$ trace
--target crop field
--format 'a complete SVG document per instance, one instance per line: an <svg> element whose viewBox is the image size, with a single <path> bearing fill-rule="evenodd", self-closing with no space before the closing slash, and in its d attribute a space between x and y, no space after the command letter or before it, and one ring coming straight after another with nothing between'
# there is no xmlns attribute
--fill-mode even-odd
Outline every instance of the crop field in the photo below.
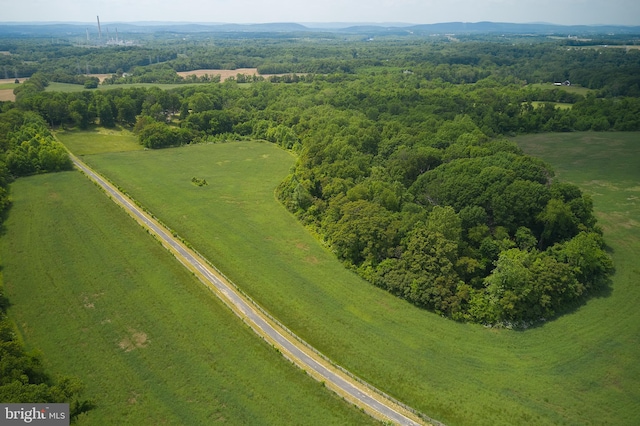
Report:
<svg viewBox="0 0 640 426"><path fill-rule="evenodd" d="M0 101L15 101L15 95L14 95L12 90L8 89L4 89L6 90L0 90Z"/></svg>
<svg viewBox="0 0 640 426"><path fill-rule="evenodd" d="M372 419L339 398L283 359L274 349L258 338L173 257L79 172L64 172L18 179L12 186L13 203L0 242L4 287L12 305L9 312L28 348L40 350L47 371L55 376L76 376L87 386L81 398L91 398L96 407L80 417L77 425L143 425L160 424L199 425L221 423L238 425L257 424L373 424Z"/></svg>
<svg viewBox="0 0 640 426"><path fill-rule="evenodd" d="M52 92L80 92L86 90L104 90L121 89L137 87L156 87L165 90L192 85L205 84L203 83L194 83L172 84L148 83L115 84L100 85L95 89L86 89L84 85L78 84L52 82L46 87L45 91Z"/></svg>
<svg viewBox="0 0 640 426"><path fill-rule="evenodd" d="M341 365L404 402L449 425L546 424L636 424L640 416L640 368L638 349L640 345L640 323L637 255L640 251L638 166L639 134L608 133L557 134L518 139L525 149L535 151L558 169L558 174L591 193L617 268L609 294L600 295L561 318L522 332L457 323L419 309L364 282L349 271L278 203L272 191L294 162L291 155L270 144L253 142L193 146L155 151L136 151L84 156L84 160L117 183L208 258L247 293L291 329ZM191 178L206 179L208 185L199 187L191 183Z"/></svg>
<svg viewBox="0 0 640 426"><path fill-rule="evenodd" d="M206 75L211 77L219 75L221 81L225 81L231 77L235 78L238 74L251 75L259 75L257 68L239 68L234 70L214 69L202 69L189 71L177 72L177 74L185 78L192 75L199 77Z"/></svg>
<svg viewBox="0 0 640 426"><path fill-rule="evenodd" d="M0 79L0 101L15 101L15 96L13 92L14 89L20 85L15 83L15 78L13 79ZM24 82L24 78L20 81Z"/></svg>
<svg viewBox="0 0 640 426"><path fill-rule="evenodd" d="M0 88L5 88L14 87L16 86L15 82L15 78L4 78L0 79ZM18 80L22 83L27 79L23 78Z"/></svg>
<svg viewBox="0 0 640 426"><path fill-rule="evenodd" d="M69 132L61 131L57 133L57 137L64 143L67 148L75 154L81 156L87 154L95 154L107 152L116 152L142 150L144 149L138 142L137 137L132 133L128 131L120 129L107 129L98 127L93 130L80 132Z"/></svg>

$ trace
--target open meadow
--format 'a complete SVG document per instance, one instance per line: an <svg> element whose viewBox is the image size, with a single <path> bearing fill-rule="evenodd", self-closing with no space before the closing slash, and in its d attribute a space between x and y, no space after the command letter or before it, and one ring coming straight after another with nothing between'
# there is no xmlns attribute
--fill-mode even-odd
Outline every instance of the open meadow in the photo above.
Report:
<svg viewBox="0 0 640 426"><path fill-rule="evenodd" d="M75 171L20 178L12 186L13 202L0 243L4 291L12 303L9 313L15 322L28 349L36 349L41 353L46 371L55 376L77 376L86 387L82 397L93 401L96 407L80 417L77 425L147 425L158 424L199 425L221 423L237 425L258 424L373 424L373 420L326 389L283 359L277 351L260 339L155 240L80 173Z"/></svg>
<svg viewBox="0 0 640 426"><path fill-rule="evenodd" d="M139 87L144 88L156 87L161 89L166 90L192 85L205 84L203 83L182 83L178 84L144 83L116 84L99 85L96 89L88 89L83 86L85 85L66 83L52 82L46 87L45 91L50 92L81 92L87 90L109 90L131 88Z"/></svg>
<svg viewBox="0 0 640 426"><path fill-rule="evenodd" d="M574 182L591 194L617 269L609 294L596 297L567 315L523 332L457 323L417 308L365 282L349 271L277 202L273 191L295 161L290 154L268 143L250 142L192 146L154 151L134 151L83 156L84 160L120 186L188 241L269 312L333 360L397 398L432 417L451 425L546 424L637 424L640 414L640 367L638 351L640 344L640 321L637 255L640 251L638 164L640 148L638 133L538 135L518 139L526 151L535 152L555 166L561 178ZM208 186L195 186L191 178L206 179Z"/></svg>
<svg viewBox="0 0 640 426"><path fill-rule="evenodd" d="M94 154L110 152L135 151L144 149L138 142L138 138L131 132L124 130L108 129L101 127L95 127L94 129L81 132L72 132L60 131L57 135L60 140L64 141L65 146L76 155Z"/></svg>
<svg viewBox="0 0 640 426"><path fill-rule="evenodd" d="M19 86L15 84L14 80L4 80L0 80L0 101L15 101L15 96L13 90Z"/></svg>
<svg viewBox="0 0 640 426"><path fill-rule="evenodd" d="M236 78L235 77L239 74L248 75L248 76L259 75L257 68L239 68L234 70L212 69L202 69L189 71L177 72L178 75L185 78L191 76L201 77L202 76L207 75L211 77L218 75L220 76L220 81L224 81L232 77Z"/></svg>
<svg viewBox="0 0 640 426"><path fill-rule="evenodd" d="M546 90L562 90L567 92L585 96L590 93L594 92L594 90L584 87L578 85L562 86L556 86L551 83L535 83L528 86L528 87L541 89Z"/></svg>

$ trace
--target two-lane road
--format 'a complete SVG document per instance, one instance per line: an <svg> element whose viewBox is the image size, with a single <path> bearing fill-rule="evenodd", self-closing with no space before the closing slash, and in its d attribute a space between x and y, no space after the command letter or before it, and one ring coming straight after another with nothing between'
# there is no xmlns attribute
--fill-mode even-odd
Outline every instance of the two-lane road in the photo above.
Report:
<svg viewBox="0 0 640 426"><path fill-rule="evenodd" d="M163 245L182 263L189 269L244 321L252 327L256 333L276 347L287 358L319 380L324 381L327 386L346 399L362 408L374 417L403 425L420 425L426 422L394 400L384 396L381 392L339 369L318 352L264 313L231 285L201 257L178 240L158 222L138 207L129 198L74 156L71 157L76 167L105 190L110 197L160 240ZM435 424L441 424L423 415L422 417Z"/></svg>

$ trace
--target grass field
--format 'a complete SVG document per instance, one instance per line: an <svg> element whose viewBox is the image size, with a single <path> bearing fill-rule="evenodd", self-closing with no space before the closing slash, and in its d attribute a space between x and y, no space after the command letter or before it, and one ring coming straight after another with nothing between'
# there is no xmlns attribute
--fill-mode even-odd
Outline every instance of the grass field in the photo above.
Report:
<svg viewBox="0 0 640 426"><path fill-rule="evenodd" d="M239 425L256 424L372 424L372 419L339 398L283 359L276 351L261 340L143 230L79 172L66 172L18 179L12 186L14 200L0 245L4 286L12 304L10 314L17 324L27 347L41 350L46 370L56 375L75 375L87 385L83 397L95 400L96 408L80 418L79 424L106 425L141 425L164 424L197 425L220 423Z"/></svg>
<svg viewBox="0 0 640 426"><path fill-rule="evenodd" d="M15 101L15 95L13 94L13 90L7 89L5 90L0 90L0 101Z"/></svg>
<svg viewBox="0 0 640 426"><path fill-rule="evenodd" d="M78 156L82 156L86 154L93 154L109 152L135 151L144 149L138 142L137 137L132 133L126 130L118 129L108 129L97 127L91 131L75 132L71 132L61 131L57 133L58 139L62 141L68 149Z"/></svg>
<svg viewBox="0 0 640 426"><path fill-rule="evenodd" d="M556 108L561 109L571 109L573 105L574 104L555 102L549 102L533 101L531 103L534 108L538 108L548 103L553 104Z"/></svg>
<svg viewBox="0 0 640 426"><path fill-rule="evenodd" d="M553 89L554 90L563 90L570 93L574 93L585 96L589 93L594 91L594 90L584 87L576 85L566 86L555 86L551 83L538 83L536 84L530 84L529 87L542 89L545 90Z"/></svg>
<svg viewBox="0 0 640 426"><path fill-rule="evenodd" d="M604 135L584 134L542 135L520 140L526 149L538 149L538 154L559 168L559 175L591 191L617 266L610 296L593 299L577 310L534 329L518 332L456 323L414 307L366 283L347 270L274 199L273 190L294 162L290 155L267 143L237 143L187 147L176 149L86 155L84 159L121 186L197 248L237 284L285 324L338 363L410 405L450 425L545 424L637 424L640 414L640 323L637 255L640 251L638 196L638 134L611 133ZM209 186L197 187L190 183L192 177L208 180Z"/></svg>
<svg viewBox="0 0 640 426"><path fill-rule="evenodd" d="M46 87L45 91L74 92L78 92L86 90L102 90L123 89L135 87L156 87L165 90L193 85L198 85L205 84L207 83L194 83L172 84L146 83L118 84L99 85L97 89L85 89L84 85L66 83L52 82Z"/></svg>

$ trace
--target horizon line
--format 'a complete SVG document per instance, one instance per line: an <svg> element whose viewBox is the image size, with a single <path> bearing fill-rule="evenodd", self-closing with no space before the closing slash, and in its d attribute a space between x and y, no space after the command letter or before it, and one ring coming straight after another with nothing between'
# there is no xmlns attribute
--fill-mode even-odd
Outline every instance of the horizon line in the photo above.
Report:
<svg viewBox="0 0 640 426"><path fill-rule="evenodd" d="M446 21L427 23L415 23L395 21L324 21L284 21L262 22L224 22L202 21L176 21L154 20L145 21L141 20L129 21L113 20L115 21L102 21L101 24L126 24L130 25L143 24L167 24L182 25L186 24L197 25L262 25L293 24L305 26L312 25L354 25L406 27L426 25L457 24L480 24L484 23L497 24L536 25L545 25L565 27L572 27L583 26L592 27L605 26L628 27L640 27L640 24L622 24L602 23L580 24L561 24L550 22L524 22L502 21ZM57 20L51 21L17 21L0 21L0 25L57 25L61 24L74 25L95 25L95 21L61 21Z"/></svg>

